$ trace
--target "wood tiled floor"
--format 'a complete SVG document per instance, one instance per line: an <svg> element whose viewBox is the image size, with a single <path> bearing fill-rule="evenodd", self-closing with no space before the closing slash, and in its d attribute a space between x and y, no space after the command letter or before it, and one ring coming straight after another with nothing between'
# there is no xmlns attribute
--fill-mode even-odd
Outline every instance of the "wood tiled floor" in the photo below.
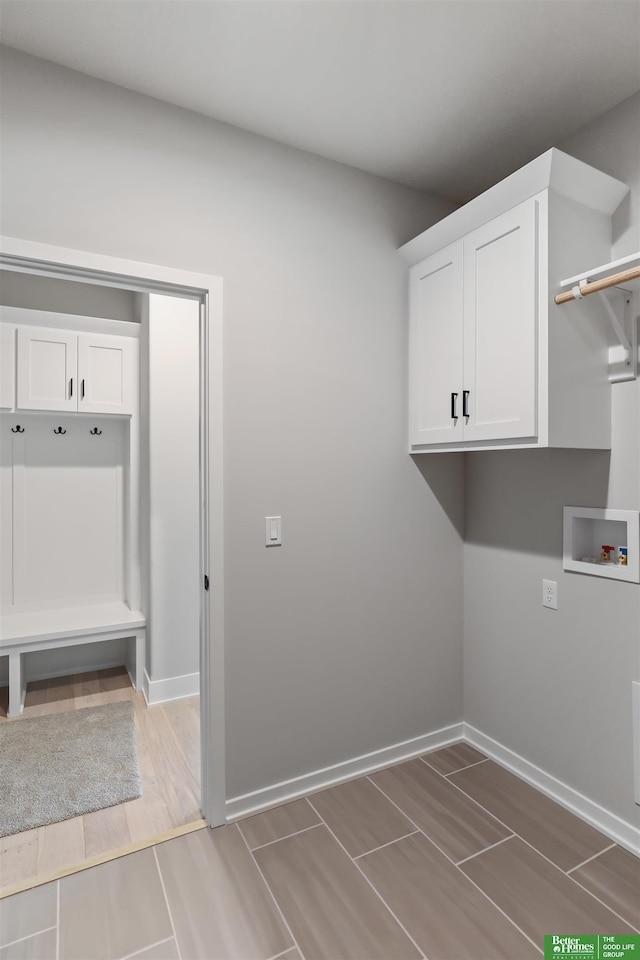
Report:
<svg viewBox="0 0 640 960"><path fill-rule="evenodd" d="M24 714L31 717L101 705L121 700L130 700L134 705L138 756L144 792L138 799L102 810L0 839L0 892L20 883L43 876L128 845L144 841L201 819L199 807L200 747L198 697L147 707L142 694L134 691L124 667L32 683L28 685ZM6 709L0 709L0 723L21 723L20 718L6 720Z"/></svg>
<svg viewBox="0 0 640 960"><path fill-rule="evenodd" d="M0 960L120 960L131 957L149 960L285 960L345 960L351 958L391 960L421 957L431 960L525 960L541 956L544 933L619 934L640 932L640 861L467 745L458 744L216 830L204 829L0 901Z"/></svg>

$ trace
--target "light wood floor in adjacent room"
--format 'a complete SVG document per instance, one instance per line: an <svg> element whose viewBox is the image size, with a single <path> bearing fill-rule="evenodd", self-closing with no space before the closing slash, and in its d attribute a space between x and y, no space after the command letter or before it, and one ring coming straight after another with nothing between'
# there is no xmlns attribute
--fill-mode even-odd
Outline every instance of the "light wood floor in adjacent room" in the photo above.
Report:
<svg viewBox="0 0 640 960"><path fill-rule="evenodd" d="M124 667L29 683L23 717L32 717L102 705L128 699L134 704L139 765L143 784L143 795L135 800L71 819L0 839L0 891L36 877L41 877L130 844L140 842L201 819L199 806L200 758L199 697L147 707L143 695L134 691ZM6 720L6 702L0 702L0 723L15 723L21 720Z"/></svg>

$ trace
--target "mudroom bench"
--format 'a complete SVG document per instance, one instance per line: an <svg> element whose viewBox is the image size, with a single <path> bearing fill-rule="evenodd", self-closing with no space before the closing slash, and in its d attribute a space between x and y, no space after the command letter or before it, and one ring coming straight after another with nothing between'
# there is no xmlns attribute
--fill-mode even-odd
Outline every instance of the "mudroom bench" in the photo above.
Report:
<svg viewBox="0 0 640 960"><path fill-rule="evenodd" d="M24 613L7 614L0 617L0 656L9 655L9 700L7 716L11 718L19 715L23 712L26 690L26 675L24 654L115 639L130 639L127 665L135 690L142 689L145 661L145 639L146 623L144 615L140 611L132 610L124 603L109 604Z"/></svg>

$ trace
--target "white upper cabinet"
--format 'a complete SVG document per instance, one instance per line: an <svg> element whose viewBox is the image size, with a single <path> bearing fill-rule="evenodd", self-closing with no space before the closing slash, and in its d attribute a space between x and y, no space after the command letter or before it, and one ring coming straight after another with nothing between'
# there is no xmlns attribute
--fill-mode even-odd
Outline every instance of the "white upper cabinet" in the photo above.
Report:
<svg viewBox="0 0 640 960"><path fill-rule="evenodd" d="M67 331L47 328L29 327L19 327L18 332L17 398L17 408L25 410L77 411L77 334Z"/></svg>
<svg viewBox="0 0 640 960"><path fill-rule="evenodd" d="M601 449L610 447L610 384L608 378L608 333L602 306L586 299L561 308L552 301L562 279L583 270L586 264L605 262L611 257L611 215L628 190L628 186L554 149L447 217L400 250L410 266L409 382L409 439L411 452L529 447L576 447Z"/></svg>
<svg viewBox="0 0 640 960"><path fill-rule="evenodd" d="M536 328L537 282L536 259L537 240L535 200L529 200L479 228L464 239L464 301L463 436L466 441L533 437L536 432Z"/></svg>
<svg viewBox="0 0 640 960"><path fill-rule="evenodd" d="M102 413L131 414L133 409L133 357L131 340L127 338L96 334L78 334L78 373L80 380L78 407L79 412Z"/></svg>
<svg viewBox="0 0 640 960"><path fill-rule="evenodd" d="M30 410L132 415L134 402L135 362L134 342L131 338L95 333L80 333L69 330L24 325L17 328L17 409Z"/></svg>
<svg viewBox="0 0 640 960"><path fill-rule="evenodd" d="M463 288L462 284L463 248L460 241L426 259L412 270L410 294L412 318L410 352L411 373L410 432L412 444L444 443L462 440L461 391L463 360Z"/></svg>

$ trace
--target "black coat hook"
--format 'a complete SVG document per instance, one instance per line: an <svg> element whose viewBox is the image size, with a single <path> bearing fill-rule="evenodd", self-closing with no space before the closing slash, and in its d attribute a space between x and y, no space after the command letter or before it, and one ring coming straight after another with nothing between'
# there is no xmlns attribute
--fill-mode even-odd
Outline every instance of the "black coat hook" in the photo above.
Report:
<svg viewBox="0 0 640 960"><path fill-rule="evenodd" d="M53 430L54 434L59 435L61 435L66 434L67 430L62 428L63 427L59 426L57 427L58 428Z"/></svg>
<svg viewBox="0 0 640 960"><path fill-rule="evenodd" d="M102 434L102 430L101 430L96 427L93 428L93 429L89 431L91 435L100 435Z"/></svg>
<svg viewBox="0 0 640 960"><path fill-rule="evenodd" d="M12 429L12 433L23 433L26 431L25 430L22 426L18 425L14 428L10 428Z"/></svg>

